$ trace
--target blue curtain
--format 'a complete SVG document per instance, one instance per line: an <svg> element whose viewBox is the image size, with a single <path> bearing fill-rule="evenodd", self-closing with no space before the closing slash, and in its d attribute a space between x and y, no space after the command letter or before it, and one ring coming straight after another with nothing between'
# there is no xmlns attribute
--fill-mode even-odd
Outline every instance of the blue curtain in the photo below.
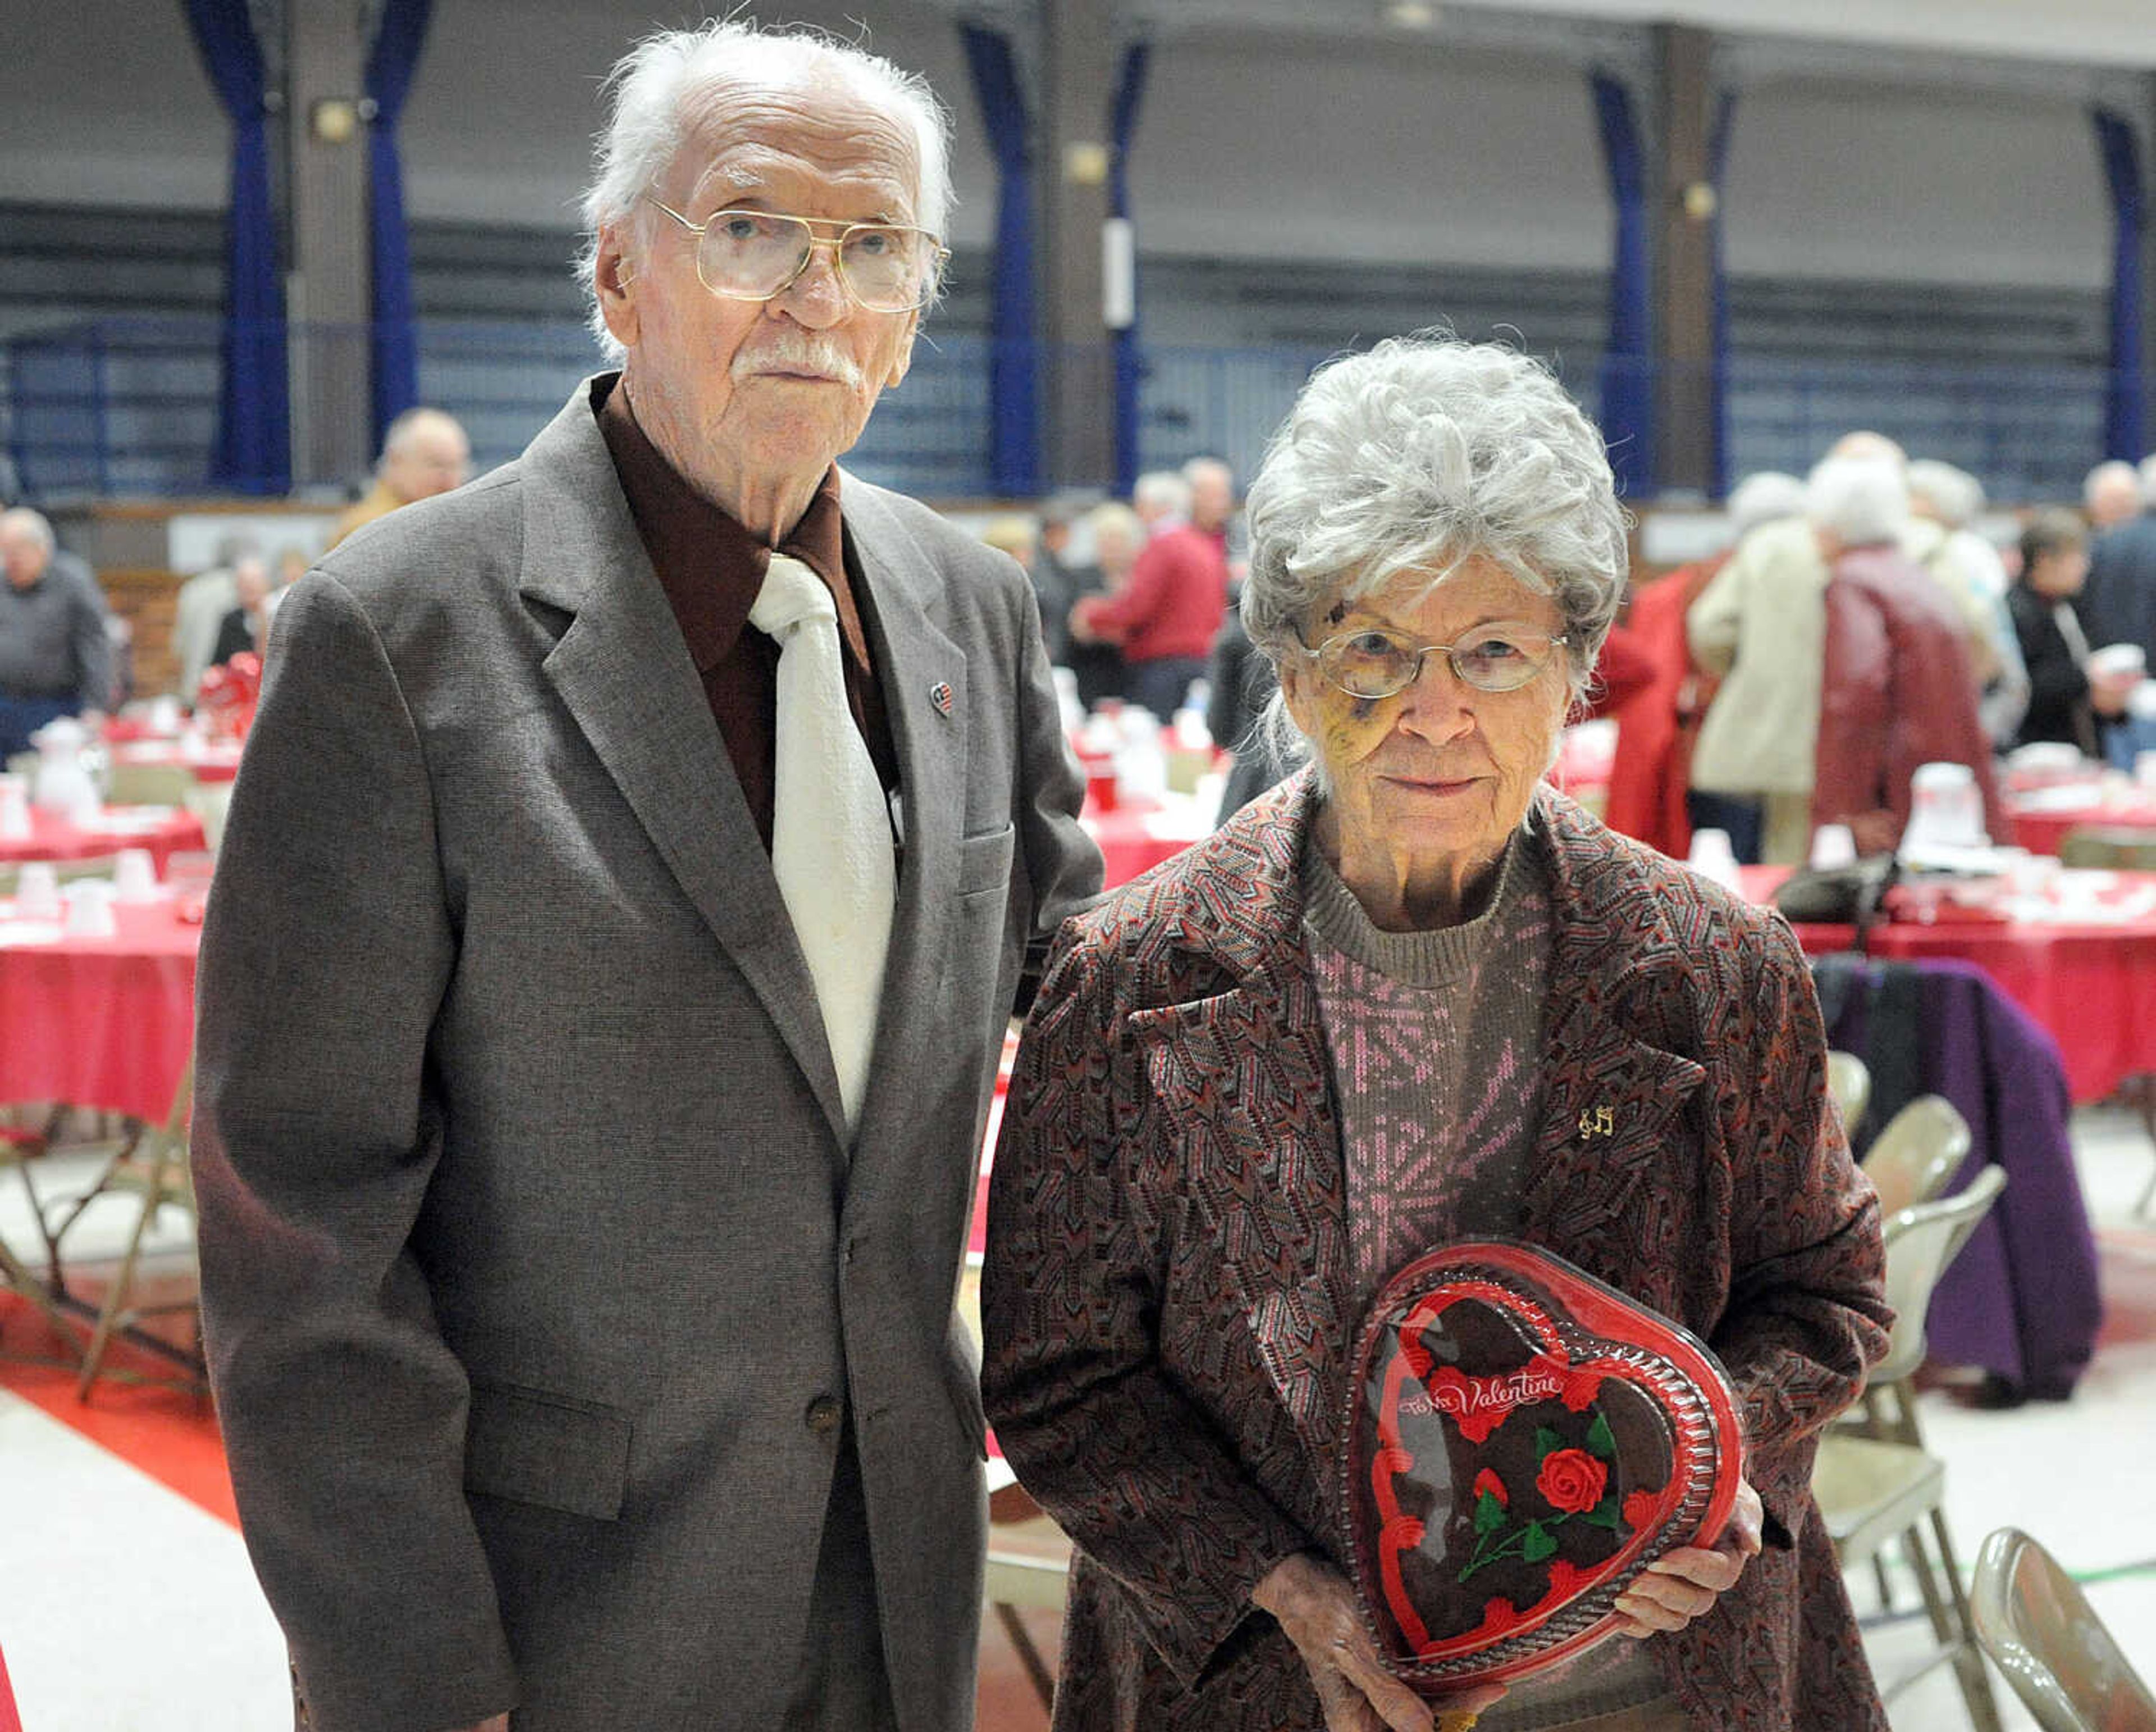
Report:
<svg viewBox="0 0 2156 1732"><path fill-rule="evenodd" d="M1601 423L1620 493L1637 498L1651 491L1655 472L1652 451L1653 398L1650 352L1650 275L1642 151L1630 97L1622 81L1608 73L1595 71L1591 82L1615 215L1615 235L1611 270L1609 327L1600 376Z"/></svg>
<svg viewBox="0 0 2156 1732"><path fill-rule="evenodd" d="M1731 348L1730 321L1722 210L1727 163L1736 105L1736 92L1726 90L1719 95L1707 141L1707 165L1710 183L1716 195L1715 212L1709 224L1712 372L1711 388L1713 492L1717 498L1726 498L1732 485L1729 448L1727 397Z"/></svg>
<svg viewBox="0 0 2156 1732"><path fill-rule="evenodd" d="M415 310L397 130L425 39L434 0L382 0L382 16L365 69L365 92L375 105L369 127L372 410L376 450L393 419L418 403L418 362Z"/></svg>
<svg viewBox="0 0 2156 1732"><path fill-rule="evenodd" d="M1138 323L1135 315L1130 326L1112 333L1115 397L1113 434L1116 492L1127 498L1140 470L1139 402L1141 359ZM1140 41L1126 47L1111 110L1110 216L1128 219L1131 216L1128 165L1149 63L1149 44Z"/></svg>
<svg viewBox="0 0 2156 1732"><path fill-rule="evenodd" d="M193 39L233 129L224 325L221 344L222 378L217 438L212 457L211 484L242 491L278 494L288 490L290 475L290 415L285 315L270 186L264 62L244 0L182 0Z"/></svg>
<svg viewBox="0 0 2156 1732"><path fill-rule="evenodd" d="M959 27L974 90L998 171L998 204L991 305L990 418L992 486L1004 496L1028 496L1040 491L1037 346L1035 337L1034 266L1033 152L1023 90L1009 37L977 23L962 22Z"/></svg>
<svg viewBox="0 0 2156 1732"><path fill-rule="evenodd" d="M2091 110L2112 205L2114 231L2110 314L2109 374L2107 393L2106 449L2108 457L2136 461L2143 453L2143 378L2142 357L2142 245L2144 221L2143 190L2136 136L2131 122L2118 113L2098 107Z"/></svg>

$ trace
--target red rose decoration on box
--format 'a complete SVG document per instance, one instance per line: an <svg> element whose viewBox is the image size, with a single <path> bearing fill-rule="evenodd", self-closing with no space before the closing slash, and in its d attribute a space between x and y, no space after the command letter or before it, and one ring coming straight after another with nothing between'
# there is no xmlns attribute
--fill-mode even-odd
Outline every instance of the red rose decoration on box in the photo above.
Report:
<svg viewBox="0 0 2156 1732"><path fill-rule="evenodd" d="M1429 1253L1388 1281L1358 1329L1342 1426L1342 1467L1353 1576L1366 1623L1389 1670L1431 1694L1490 1681L1515 1682L1585 1652L1623 1625L1614 1599L1643 1570L1676 1546L1712 1544L1727 1520L1743 1471L1742 1426L1726 1375L1706 1348L1676 1324L1544 1251L1507 1241L1478 1241Z"/></svg>
<svg viewBox="0 0 2156 1732"><path fill-rule="evenodd" d="M1537 1479L1537 1490L1555 1509L1568 1514L1580 1514L1592 1509L1601 1501L1609 1472L1604 1463L1579 1449L1570 1448L1556 1451L1545 1457Z"/></svg>

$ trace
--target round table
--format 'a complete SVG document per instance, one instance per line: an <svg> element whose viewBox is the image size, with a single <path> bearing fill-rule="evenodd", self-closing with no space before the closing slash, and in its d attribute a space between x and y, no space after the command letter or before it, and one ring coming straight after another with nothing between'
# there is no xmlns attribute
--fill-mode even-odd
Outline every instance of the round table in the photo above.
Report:
<svg viewBox="0 0 2156 1732"><path fill-rule="evenodd" d="M1958 917L1950 908L1934 922L1889 921L1871 928L1868 953L1883 959L1959 959L1976 964L2057 1041L2076 1103L2106 1099L2132 1076L2156 1072L2156 872L2063 872L2041 918L1983 919ZM1847 926L1803 923L1793 928L1807 953L1821 955L1849 948L1854 935ZM1768 902L1786 868L1747 868L1743 889L1755 901Z"/></svg>
<svg viewBox="0 0 2156 1732"><path fill-rule="evenodd" d="M2130 789L2116 796L2097 794L2071 802L2007 795L2005 800L2015 844L2034 853L2056 856L2068 832L2087 827L2143 831L2156 838L2156 792Z"/></svg>
<svg viewBox="0 0 2156 1732"><path fill-rule="evenodd" d="M116 934L103 939L63 934L56 923L24 923L12 900L0 900L0 1101L64 1101L160 1122L170 1113L188 1063L193 1033L193 994L201 925L180 919L173 898L162 895L151 903L115 905Z"/></svg>
<svg viewBox="0 0 2156 1732"><path fill-rule="evenodd" d="M236 778L244 748L236 743L213 742L190 747L176 739L144 739L108 745L111 763L135 769L183 771L199 784L229 784Z"/></svg>
<svg viewBox="0 0 2156 1732"><path fill-rule="evenodd" d="M84 825L36 807L32 809L30 834L19 838L0 837L0 862L73 861L116 854L123 849L141 848L150 851L161 878L174 853L203 851L208 845L203 824L194 814L170 806L118 806L105 808L97 819Z"/></svg>

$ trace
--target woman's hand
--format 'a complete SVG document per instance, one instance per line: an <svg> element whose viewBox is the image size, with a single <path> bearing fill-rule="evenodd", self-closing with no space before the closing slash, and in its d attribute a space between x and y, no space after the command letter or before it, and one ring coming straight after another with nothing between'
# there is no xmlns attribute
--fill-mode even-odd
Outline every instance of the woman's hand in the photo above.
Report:
<svg viewBox="0 0 2156 1732"><path fill-rule="evenodd" d="M1637 1637L1681 1630L1712 1608L1717 1600L1738 1580L1747 1560L1760 1551L1764 1508L1749 1481L1741 1483L1729 1524L1714 1548L1686 1547L1673 1550L1646 1567L1618 1597L1614 1607L1627 1618L1621 1632Z"/></svg>
<svg viewBox="0 0 2156 1732"><path fill-rule="evenodd" d="M1308 1552L1286 1558L1270 1572L1251 1595L1253 1603L1274 1616L1310 1671L1325 1717L1326 1732L1431 1732L1440 1724L1431 1705L1385 1670L1358 1616L1352 1587L1342 1574ZM1449 1699L1437 1707L1447 1714L1475 1714L1505 1694L1502 1685L1490 1685Z"/></svg>

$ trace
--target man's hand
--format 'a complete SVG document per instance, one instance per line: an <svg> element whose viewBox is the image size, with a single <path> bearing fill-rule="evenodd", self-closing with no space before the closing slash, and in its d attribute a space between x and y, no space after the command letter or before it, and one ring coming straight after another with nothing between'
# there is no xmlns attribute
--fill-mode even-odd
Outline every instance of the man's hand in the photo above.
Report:
<svg viewBox="0 0 2156 1732"><path fill-rule="evenodd" d="M1617 1598L1614 1607L1626 1617L1621 1632L1636 1637L1681 1630L1710 1610L1719 1597L1738 1580L1747 1560L1760 1552L1764 1511L1759 1497L1748 1481L1741 1483L1728 1526L1714 1548L1686 1547L1673 1550L1648 1566Z"/></svg>
<svg viewBox="0 0 2156 1732"><path fill-rule="evenodd" d="M450 1729L450 1732L510 1732L510 1716L504 1713L470 1727L460 1729Z"/></svg>
<svg viewBox="0 0 2156 1732"><path fill-rule="evenodd" d="M1253 1603L1274 1616L1310 1671L1325 1717L1327 1732L1435 1732L1439 1724L1431 1705L1384 1669L1358 1614L1352 1587L1340 1573L1310 1553L1287 1557L1268 1574L1251 1595ZM1463 1711L1471 1716L1503 1696L1504 1687L1491 1684L1439 1704L1448 1716Z"/></svg>

